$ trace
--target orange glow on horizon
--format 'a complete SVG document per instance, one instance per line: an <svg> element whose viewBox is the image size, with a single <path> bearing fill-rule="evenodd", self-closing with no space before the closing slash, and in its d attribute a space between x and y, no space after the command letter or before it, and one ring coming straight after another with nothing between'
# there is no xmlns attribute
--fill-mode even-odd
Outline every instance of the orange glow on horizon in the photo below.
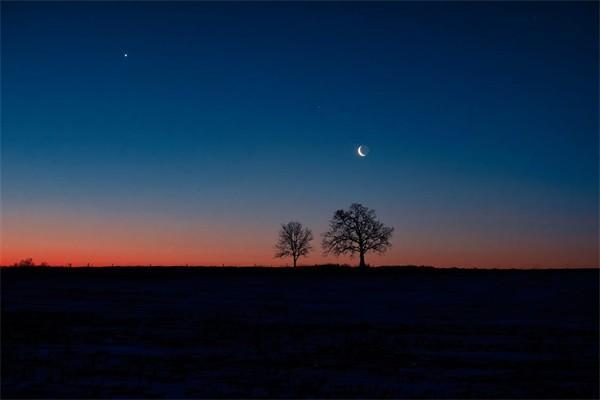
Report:
<svg viewBox="0 0 600 400"><path fill-rule="evenodd" d="M253 221L225 224L212 220L195 220L175 221L160 217L109 215L94 215L63 211L50 213L30 211L3 215L0 265L7 266L26 258L32 258L36 264L43 262L53 265L94 266L171 265L234 266L283 266L291 264L290 260L274 258L273 248L278 226L265 226ZM552 247L543 240L524 240L499 241L494 238L479 236L475 233L467 236L434 235L428 232L402 232L397 230L391 250L383 255L367 254L367 263L374 265L429 265L441 267L527 267L598 267L597 247L584 246L575 237L561 248ZM325 256L321 255L319 230L315 229L315 237L312 254L300 260L299 265L334 263L357 265L357 258Z"/></svg>

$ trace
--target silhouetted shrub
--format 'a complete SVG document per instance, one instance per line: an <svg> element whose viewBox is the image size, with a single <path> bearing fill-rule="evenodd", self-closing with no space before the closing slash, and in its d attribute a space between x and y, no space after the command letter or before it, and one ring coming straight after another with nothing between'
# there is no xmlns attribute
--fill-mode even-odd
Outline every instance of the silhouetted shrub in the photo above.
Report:
<svg viewBox="0 0 600 400"><path fill-rule="evenodd" d="M27 259L23 259L18 262L14 264L14 266L19 267L34 267L35 265L35 264L32 259L33 258L25 258Z"/></svg>

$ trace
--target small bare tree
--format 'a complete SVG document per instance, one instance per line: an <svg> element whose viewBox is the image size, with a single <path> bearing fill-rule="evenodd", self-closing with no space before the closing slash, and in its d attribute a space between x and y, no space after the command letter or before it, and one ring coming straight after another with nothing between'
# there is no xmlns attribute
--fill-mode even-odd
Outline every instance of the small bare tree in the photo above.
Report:
<svg viewBox="0 0 600 400"><path fill-rule="evenodd" d="M355 203L351 205L349 210L337 210L333 218L330 222L330 230L323 235L322 247L325 255L332 253L336 255L345 254L353 255L359 253L360 261L359 267L366 267L365 258L365 254L369 252L384 253L391 245L390 241L393 231L393 227L387 227L377 220L374 210L368 208L360 204Z"/></svg>
<svg viewBox="0 0 600 400"><path fill-rule="evenodd" d="M278 240L275 246L276 252L275 256L281 258L291 256L293 260L293 265L295 268L299 257L308 255L312 247L310 242L313 240L313 235L310 229L295 221L291 221L286 224L282 224L279 233Z"/></svg>

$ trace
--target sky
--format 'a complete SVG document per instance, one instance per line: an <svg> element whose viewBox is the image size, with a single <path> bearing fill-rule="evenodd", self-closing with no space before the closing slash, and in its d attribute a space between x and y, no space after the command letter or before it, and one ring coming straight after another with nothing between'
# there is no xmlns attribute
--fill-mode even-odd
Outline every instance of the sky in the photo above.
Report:
<svg viewBox="0 0 600 400"><path fill-rule="evenodd" d="M250 3L154 2L1 2L1 265L7 265L28 257L53 264L94 265L285 265L292 261L273 258L279 224L297 219L315 232L314 251L299 264L358 262L356 258L322 256L320 240L334 211L358 202L374 209L382 222L395 228L391 249L385 255L367 255L367 262L376 265L420 265L484 267L598 267L598 257L598 11L597 2ZM358 145L367 145L371 151L364 159L355 154Z"/></svg>

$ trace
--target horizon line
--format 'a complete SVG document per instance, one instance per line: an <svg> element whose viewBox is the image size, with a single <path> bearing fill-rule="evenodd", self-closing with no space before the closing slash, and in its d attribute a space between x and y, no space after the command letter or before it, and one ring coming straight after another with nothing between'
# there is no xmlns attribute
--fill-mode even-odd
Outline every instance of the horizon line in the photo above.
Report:
<svg viewBox="0 0 600 400"><path fill-rule="evenodd" d="M204 265L200 264L192 265L185 264L159 265L150 264L108 265L95 265L91 264L84 265L34 265L30 266L8 265L0 265L1 269L69 269L73 268L82 269L124 268L145 268L149 269L154 268L186 268L237 269L300 269L321 268L362 269L354 264L321 264L299 265L296 267L285 265L260 265L256 264L252 265ZM579 269L592 270L596 269L600 270L600 266L518 266L514 267L500 266L444 266L407 264L401 265L397 264L391 265L369 265L367 269L393 268L418 269L436 269L440 270L449 269L476 270L574 270Z"/></svg>

